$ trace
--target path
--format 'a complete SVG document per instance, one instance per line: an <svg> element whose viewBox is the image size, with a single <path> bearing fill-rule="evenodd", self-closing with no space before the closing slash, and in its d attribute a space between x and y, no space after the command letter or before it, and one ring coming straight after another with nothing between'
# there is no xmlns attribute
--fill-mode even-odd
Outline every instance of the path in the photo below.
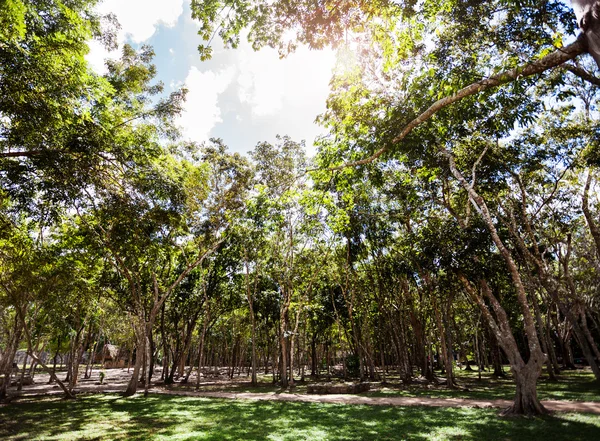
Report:
<svg viewBox="0 0 600 441"><path fill-rule="evenodd" d="M174 389L156 386L149 389L152 394L159 394L216 398L262 401L284 401L318 403L329 403L353 405L421 406L440 407L508 408L513 401L507 400L488 400L453 398L407 397L390 396L386 397L374 397L361 395L341 394L318 395L314 394L233 392L216 391L212 392L197 392L193 390ZM101 385L95 380L82 380L75 389L77 393L120 393L125 390L129 376L125 370L114 370L107 375L108 384ZM600 402L588 402L545 400L543 404L548 410L559 412L580 412L600 414ZM59 396L64 393L54 384L47 384L47 378L42 374L37 377L34 385L24 387L23 391L19 392L9 389L10 396L31 397L48 395Z"/></svg>
<svg viewBox="0 0 600 441"><path fill-rule="evenodd" d="M150 389L150 393L156 394L211 398L220 398L240 400L265 401L289 401L311 403L358 404L373 406L413 406L446 407L508 408L513 402L509 400L475 400L463 398L396 397L372 397L361 395L343 394L313 395L286 393L224 392L197 392L192 390L173 389L155 386ZM546 400L541 403L549 410L555 412L582 412L600 415L600 402L568 401ZM64 393L54 384L37 383L26 387L20 392L12 391L11 395L21 397L50 396L59 396ZM101 385L93 382L81 382L75 389L78 394L95 393L122 393L126 387L126 383L108 384Z"/></svg>
<svg viewBox="0 0 600 441"><path fill-rule="evenodd" d="M175 395L195 396L213 398L238 399L260 401L282 401L360 405L412 406L445 407L503 408L507 408L512 404L512 400L483 400L452 398L406 397L374 397L346 394L311 395L282 393L277 394L269 393L205 392L199 392L159 389L151 389L152 393ZM549 410L555 412L580 412L600 414L600 402L584 402L545 400L541 403Z"/></svg>

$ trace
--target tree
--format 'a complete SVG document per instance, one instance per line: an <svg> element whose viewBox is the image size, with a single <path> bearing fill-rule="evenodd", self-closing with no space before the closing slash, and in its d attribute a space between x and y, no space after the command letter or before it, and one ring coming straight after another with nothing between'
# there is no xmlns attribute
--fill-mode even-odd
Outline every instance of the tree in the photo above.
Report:
<svg viewBox="0 0 600 441"><path fill-rule="evenodd" d="M137 356L134 371L126 395L135 394L141 367L145 366L143 376L147 392L150 379L152 332L158 315L166 301L186 278L212 253L223 243L229 222L240 205L245 189L245 162L235 155L227 154L223 145L216 141L216 147L207 146L200 163L196 164L165 155L148 164L137 164L137 170L131 169L126 181L121 181L118 186L96 194L87 207L80 207L81 224L89 238L104 250L115 270L115 282L123 305L131 315L136 336Z"/></svg>
<svg viewBox="0 0 600 441"><path fill-rule="evenodd" d="M165 98L155 99L155 105L149 105L149 99L164 91L161 84L150 84L156 69L149 63L154 52L146 46L139 53L125 45L122 60L108 62L108 72L103 78L91 71L85 59L88 49L87 41L95 36L114 50L114 30L117 25L112 17L98 17L93 11L96 0L50 0L46 1L12 0L2 3L0 13L2 22L0 66L0 183L16 209L27 211L46 221L56 216L88 187L101 184L107 179L107 169L126 166L128 161L135 160L141 153L138 146L144 144L148 147L148 138L155 135L148 129L151 123L162 133L170 136L176 133L172 118L180 111L186 90L177 91Z"/></svg>
<svg viewBox="0 0 600 441"><path fill-rule="evenodd" d="M596 63L600 68L600 3L596 0L573 0L572 3L579 27L585 35L588 50L596 62Z"/></svg>

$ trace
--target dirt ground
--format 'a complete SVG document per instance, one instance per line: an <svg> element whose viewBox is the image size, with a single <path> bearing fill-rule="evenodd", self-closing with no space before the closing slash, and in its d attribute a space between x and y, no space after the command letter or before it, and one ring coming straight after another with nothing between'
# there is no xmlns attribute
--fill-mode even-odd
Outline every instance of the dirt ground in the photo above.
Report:
<svg viewBox="0 0 600 441"><path fill-rule="evenodd" d="M202 397L249 400L292 401L362 405L413 406L453 407L496 408L507 408L512 402L508 400L484 400L453 398L408 397L372 397L355 394L329 394L325 395L292 393L288 392L267 392L263 393L210 390L205 389L224 388L249 383L248 379L244 376L231 379L225 376L210 378L202 378L202 387L200 391L194 389L195 378L190 379L190 387L165 386L161 384L153 384L150 389L151 393ZM81 379L75 389L76 394L101 393L120 393L125 390L131 374L125 369L106 369L103 384L98 380L100 371L95 370L90 379ZM62 390L55 384L48 384L49 374L39 373L35 377L35 384L24 386L22 391L17 391L15 387L8 388L9 396L19 398L53 395L62 395ZM585 402L544 400L543 405L549 410L555 412L580 412L600 414L600 402ZM161 378L159 370L156 378Z"/></svg>

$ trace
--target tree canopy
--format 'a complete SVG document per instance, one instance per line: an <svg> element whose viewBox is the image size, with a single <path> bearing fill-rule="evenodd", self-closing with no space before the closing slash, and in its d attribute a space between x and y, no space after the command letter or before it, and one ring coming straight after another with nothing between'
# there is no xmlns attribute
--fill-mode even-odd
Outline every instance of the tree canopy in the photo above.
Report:
<svg viewBox="0 0 600 441"><path fill-rule="evenodd" d="M269 45L285 56L302 43L316 50L330 45L339 49L326 110L317 120L328 132L316 141L317 155L307 158L304 142L284 135L248 147L249 156L230 152L223 138L200 142L182 139L175 121L187 99L185 86L166 96L153 62L152 47L123 45L120 59L108 61L106 75L93 73L85 59L91 37L115 47L115 18L97 16L92 0L4 1L0 7L0 375L9 379L16 352L22 348L49 372L70 399L77 385L80 364L117 342L134 366L125 395L133 395L142 384L147 392L158 371L166 384L195 377L197 389L208 367L227 366L229 376L246 365L255 386L259 369L287 388L306 375L385 380L391 369L405 385L418 378L460 389L454 373L458 362L503 374L503 364L509 363L517 391L508 414L543 414L535 385L543 372L552 379L582 357L600 382L600 318L599 299L600 241L598 185L599 139L597 66L584 54L592 47L586 22L579 38L572 9L559 0L429 1L191 1L192 17L200 23L200 57L209 58L214 37L235 48L246 37L256 50ZM49 368L48 350L68 355L68 377L63 381ZM1 382L0 400L7 395L8 381Z"/></svg>

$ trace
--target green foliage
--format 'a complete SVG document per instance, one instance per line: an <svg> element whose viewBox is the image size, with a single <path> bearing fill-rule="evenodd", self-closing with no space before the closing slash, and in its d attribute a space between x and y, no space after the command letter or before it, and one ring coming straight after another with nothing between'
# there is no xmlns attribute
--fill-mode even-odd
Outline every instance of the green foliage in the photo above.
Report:
<svg viewBox="0 0 600 441"><path fill-rule="evenodd" d="M153 51L145 46L138 52L126 45L121 59L108 62L108 74L102 78L91 72L84 58L88 51L87 41L94 35L111 45L110 29L101 32L99 18L92 11L95 1L77 1L2 2L7 14L2 14L4 36L0 53L0 131L0 161L2 186L17 208L42 217L55 216L90 186L100 186L114 177L115 168L124 167L131 161L143 161L160 154L158 143L161 137L174 137L178 134L172 119L180 112L185 90L178 91L151 104L151 98L163 91L161 84L150 85L156 72L151 62Z"/></svg>
<svg viewBox="0 0 600 441"><path fill-rule="evenodd" d="M192 17L200 22L201 27L198 33L208 44L199 46L200 56L204 59L211 57L211 42L217 34L228 47L237 47L244 29L248 28L248 39L255 49L265 46L277 47L282 56L294 50L298 43L306 44L312 49L320 49L328 45L336 46L343 42L349 32L362 32L371 19L379 20L387 24L398 16L401 11L396 3L387 0L369 1L351 1L339 2L332 0L324 0L316 2L307 0L270 2L263 0L232 1L228 0L195 0L191 2ZM296 34L294 39L288 41L286 33L292 29ZM408 10L414 5L414 1L408 1Z"/></svg>

